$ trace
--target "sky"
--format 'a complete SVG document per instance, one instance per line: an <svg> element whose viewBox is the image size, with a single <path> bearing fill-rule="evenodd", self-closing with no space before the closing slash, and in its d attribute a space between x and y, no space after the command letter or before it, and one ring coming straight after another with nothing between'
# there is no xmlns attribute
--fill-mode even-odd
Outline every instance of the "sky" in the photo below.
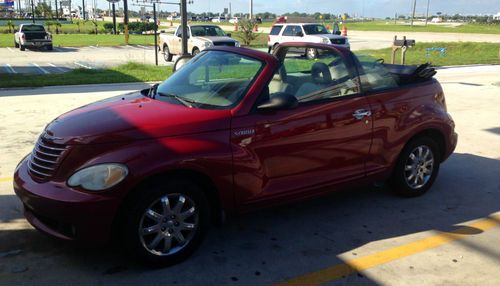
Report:
<svg viewBox="0 0 500 286"><path fill-rule="evenodd" d="M310 13L319 12L323 13L340 14L344 12L361 16L378 18L393 17L395 13L408 15L411 12L413 0L346 0L342 1L328 0L253 0L254 4L254 13L265 12L271 12L277 14L296 11ZM466 15L473 14L495 14L500 12L500 0L430 0L430 14L435 14L438 12L445 14L462 14ZM224 8L229 8L229 3L231 3L233 13L248 13L250 0L193 0L194 3L188 5L188 11L198 13L206 12L221 13ZM425 14L427 4L427 0L417 0L416 12L421 14ZM160 10L175 11L179 7L175 5L161 5ZM109 4L104 0L97 0L100 8L107 8ZM180 0L162 0L166 2L176 2ZM136 10L140 8L132 6L131 9ZM128 0L130 4L137 0ZM77 3L80 0L72 0Z"/></svg>

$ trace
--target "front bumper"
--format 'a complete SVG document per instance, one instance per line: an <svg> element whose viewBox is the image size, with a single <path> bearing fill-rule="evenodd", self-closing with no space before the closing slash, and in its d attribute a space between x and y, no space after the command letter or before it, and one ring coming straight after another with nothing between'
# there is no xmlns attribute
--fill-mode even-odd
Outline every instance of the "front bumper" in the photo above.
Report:
<svg viewBox="0 0 500 286"><path fill-rule="evenodd" d="M68 187L65 182L56 182L50 181L41 183L34 181L28 173L27 161L25 158L20 164L14 175L14 189L16 194L21 200L23 204L26 219L38 230L51 236L68 241L76 241L86 244L101 244L109 240L112 230L113 221L118 209L118 200L112 197L106 196L99 194L85 193Z"/></svg>

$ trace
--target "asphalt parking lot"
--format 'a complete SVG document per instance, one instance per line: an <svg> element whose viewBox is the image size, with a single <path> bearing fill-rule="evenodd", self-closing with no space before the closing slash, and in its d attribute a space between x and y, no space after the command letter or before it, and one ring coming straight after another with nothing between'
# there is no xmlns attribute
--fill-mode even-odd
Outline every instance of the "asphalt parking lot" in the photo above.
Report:
<svg viewBox="0 0 500 286"><path fill-rule="evenodd" d="M275 285L498 285L500 258L500 100L500 66L477 66L439 69L437 76L444 88L449 111L456 121L459 141L456 151L443 165L432 189L423 197L407 199L392 196L386 188L365 187L283 207L265 210L230 220L222 226L212 228L198 252L185 262L168 268L152 270L143 267L128 259L115 244L96 249L81 249L46 237L29 226L23 218L20 204L12 190L11 176L17 162L30 151L36 138L46 124L60 113L87 103L143 87L146 84L123 84L32 89L0 90L0 223L0 284L5 285L137 285Z"/></svg>
<svg viewBox="0 0 500 286"><path fill-rule="evenodd" d="M132 61L140 63L155 64L154 51L154 46L140 45L129 45L127 46L121 46L103 47L99 46L79 47L54 47L53 51L30 49L23 51L11 47L5 48L0 48L0 55L3 55L0 61L0 73L16 73L39 74L54 74L66 72L76 68L92 69L96 69L113 66L126 63ZM168 63L164 61L161 54L159 54L159 65L171 65L174 63Z"/></svg>

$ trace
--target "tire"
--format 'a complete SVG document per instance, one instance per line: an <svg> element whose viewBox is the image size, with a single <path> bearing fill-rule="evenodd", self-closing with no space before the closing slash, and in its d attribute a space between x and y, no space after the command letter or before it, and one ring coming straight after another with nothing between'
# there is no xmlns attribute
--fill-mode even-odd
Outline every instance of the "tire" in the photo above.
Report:
<svg viewBox="0 0 500 286"><path fill-rule="evenodd" d="M192 55L195 56L200 53L200 50L198 48L194 48L192 52Z"/></svg>
<svg viewBox="0 0 500 286"><path fill-rule="evenodd" d="M432 139L428 137L418 137L407 144L402 151L399 157L389 183L395 194L406 197L414 197L422 195L428 191L433 184L438 174L442 155L439 150L437 143Z"/></svg>
<svg viewBox="0 0 500 286"><path fill-rule="evenodd" d="M201 188L196 184L186 180L172 179L166 181L152 183L140 190L141 196L135 199L128 208L122 224L122 235L126 248L144 264L154 267L162 267L178 263L187 258L196 250L201 243L209 221L209 211L208 202Z"/></svg>
<svg viewBox="0 0 500 286"><path fill-rule="evenodd" d="M25 46L21 44L19 45L20 51L25 51Z"/></svg>
<svg viewBox="0 0 500 286"><path fill-rule="evenodd" d="M47 50L52 51L53 49L53 45L49 45L48 47L47 45Z"/></svg>
<svg viewBox="0 0 500 286"><path fill-rule="evenodd" d="M171 62L173 57L173 54L171 54L167 45L165 44L163 47L164 56L164 60L167 62Z"/></svg>
<svg viewBox="0 0 500 286"><path fill-rule="evenodd" d="M307 48L305 54L306 58L309 59L316 59L317 55L317 50L314 48Z"/></svg>
<svg viewBox="0 0 500 286"><path fill-rule="evenodd" d="M15 44L15 48L19 48L19 45L16 41Z"/></svg>

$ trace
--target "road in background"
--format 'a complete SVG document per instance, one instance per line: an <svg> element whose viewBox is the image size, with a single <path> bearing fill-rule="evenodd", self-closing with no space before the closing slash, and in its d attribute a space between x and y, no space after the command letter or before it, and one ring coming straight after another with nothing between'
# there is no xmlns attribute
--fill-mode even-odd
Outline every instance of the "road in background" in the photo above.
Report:
<svg viewBox="0 0 500 286"><path fill-rule="evenodd" d="M500 164L500 77L500 66L477 66L439 69L437 76L443 86L449 110L456 122L459 141L456 151L443 165L432 189L422 197L407 199L392 196L386 188L367 187L331 195L323 198L265 210L230 220L222 226L212 228L199 250L188 260L178 265L163 269L151 270L138 265L125 256L116 243L97 249L81 249L46 237L29 226L22 216L22 208L13 191L10 178L17 162L32 149L37 136L48 122L61 113L87 103L125 92L142 88L145 84L124 84L56 87L0 90L0 202L0 285L65 285L159 285L269 285L280 282L290 285L298 281L303 285L312 285L319 279L331 285L416 285L422 285L498 285L498 267L500 260L499 238ZM346 271L353 267L361 270L359 274L350 275Z"/></svg>

